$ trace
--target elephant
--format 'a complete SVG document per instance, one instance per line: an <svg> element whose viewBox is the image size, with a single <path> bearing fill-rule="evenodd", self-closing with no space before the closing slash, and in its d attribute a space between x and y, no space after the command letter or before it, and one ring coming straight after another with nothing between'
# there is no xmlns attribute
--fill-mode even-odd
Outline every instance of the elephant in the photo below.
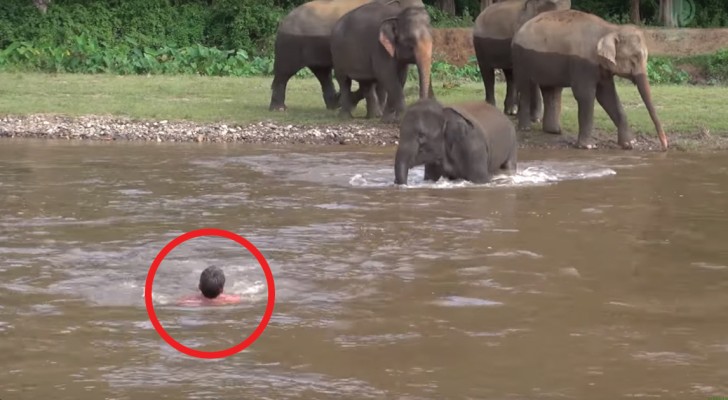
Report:
<svg viewBox="0 0 728 400"><path fill-rule="evenodd" d="M473 30L473 44L477 61L480 69L485 91L485 100L495 106L495 69L502 69L506 82L506 97L504 103L504 113L511 115L516 115L517 99L517 94L514 87L511 52L511 40L522 24L537 15L546 11L571 9L571 0L506 0L488 6L477 16ZM542 107L540 97L536 96L531 106L533 115L539 115Z"/></svg>
<svg viewBox="0 0 728 400"><path fill-rule="evenodd" d="M461 179L476 183L488 183L496 173L511 174L517 172L517 140L515 126L507 116L494 106L482 101L462 102L446 106L434 99L422 99L411 105L406 111L400 124L400 135L394 163L395 185L406 185L410 168L425 164L425 180L436 181L443 177L453 180Z"/></svg>
<svg viewBox="0 0 728 400"><path fill-rule="evenodd" d="M338 95L333 83L332 72L333 65L330 50L330 36L331 30L338 19L348 12L364 4L374 1L386 1L384 0L314 0L305 3L295 8L280 21L275 41L273 73L274 77L271 87L272 94L269 109L282 111L286 110L285 100L287 83L299 70L308 67L320 82L326 107L331 110L339 107Z"/></svg>
<svg viewBox="0 0 728 400"><path fill-rule="evenodd" d="M382 117L383 122L395 122L405 109L404 86L409 65L416 64L419 72L420 98L434 97L430 76L432 60L432 45L433 41L429 15L424 7L416 5L404 6L372 2L357 8L341 17L334 26L331 36L331 51L334 68L334 74L340 89L340 116L350 118L355 104L352 97L351 88L352 80L357 80L364 94L371 93L371 85L375 84L386 93L387 99ZM371 101L372 96L367 95L367 116L371 117L377 108Z"/></svg>
<svg viewBox="0 0 728 400"><path fill-rule="evenodd" d="M561 93L563 88L570 87L578 105L578 119L579 131L576 147L586 149L595 148L591 138L595 98L616 126L618 133L618 144L624 149L632 149L634 141L625 112L619 99L614 80L615 75L629 80L636 85L655 127L663 150L667 150L668 142L654 107L647 72L648 50L643 32L636 26L612 24L595 15L575 10L564 10L543 13L526 22L513 37L512 48L515 81L520 94L518 116L518 125L521 130L530 130L530 110L527 106L536 88L540 88L544 102L543 129L546 133L560 134Z"/></svg>

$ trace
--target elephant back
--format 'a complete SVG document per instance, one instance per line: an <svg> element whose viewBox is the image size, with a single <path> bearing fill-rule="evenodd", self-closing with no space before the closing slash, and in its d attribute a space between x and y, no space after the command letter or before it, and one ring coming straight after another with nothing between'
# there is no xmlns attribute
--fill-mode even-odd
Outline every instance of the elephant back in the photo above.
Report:
<svg viewBox="0 0 728 400"><path fill-rule="evenodd" d="M512 122L498 109L494 106L482 101L472 101L454 104L448 106L469 121L479 131L485 134L494 131L498 131L509 128L513 128Z"/></svg>
<svg viewBox="0 0 728 400"><path fill-rule="evenodd" d="M483 136L489 155L488 161L491 169L495 170L506 161L511 153L517 146L517 142L515 126L507 116L494 106L482 101L472 101L449 105L448 107L455 111L470 122Z"/></svg>
<svg viewBox="0 0 728 400"><path fill-rule="evenodd" d="M516 25L520 14L524 8L526 0L508 0L495 3L485 8L478 16L474 24L473 35L477 37L493 39L508 39L512 38L516 30Z"/></svg>
<svg viewBox="0 0 728 400"><path fill-rule="evenodd" d="M309 36L329 36L334 25L343 15L356 8L374 1L383 2L386 0L313 0L295 8L285 17L281 21L279 25L278 32L292 35Z"/></svg>
<svg viewBox="0 0 728 400"><path fill-rule="evenodd" d="M564 10L541 14L525 23L513 38L513 45L528 50L534 50L539 52L573 56L590 60L596 60L597 43L604 35L616 29L616 25L610 23L595 15L576 10Z"/></svg>

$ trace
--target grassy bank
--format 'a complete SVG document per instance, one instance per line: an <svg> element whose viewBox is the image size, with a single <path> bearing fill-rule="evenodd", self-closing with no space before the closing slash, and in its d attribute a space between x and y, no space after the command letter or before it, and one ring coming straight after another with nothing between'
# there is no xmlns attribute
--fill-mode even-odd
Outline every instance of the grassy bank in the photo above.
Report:
<svg viewBox="0 0 728 400"><path fill-rule="evenodd" d="M244 124L267 120L286 123L327 124L340 122L335 112L325 110L317 81L313 79L293 79L289 84L287 99L288 111L284 113L268 111L271 78L253 78L183 76L128 76L63 74L0 73L0 115L49 113L73 116L94 114L125 116L139 119L182 120ZM688 134L709 131L712 135L728 136L728 116L723 111L728 101L728 90L722 87L678 85L653 85L653 94L659 115L668 134ZM635 87L627 82L619 82L618 90L632 127L637 132L654 135L654 129ZM458 83L435 80L434 87L439 100L445 102L483 99L482 83L463 81ZM577 124L576 104L569 89L565 89L563 99L562 123L566 132L576 132ZM595 109L595 128L612 133L616 129L598 105ZM408 81L408 104L416 99L416 81ZM504 84L497 84L499 108L504 96ZM365 111L362 102L354 114L361 117ZM368 124L380 124L377 120Z"/></svg>

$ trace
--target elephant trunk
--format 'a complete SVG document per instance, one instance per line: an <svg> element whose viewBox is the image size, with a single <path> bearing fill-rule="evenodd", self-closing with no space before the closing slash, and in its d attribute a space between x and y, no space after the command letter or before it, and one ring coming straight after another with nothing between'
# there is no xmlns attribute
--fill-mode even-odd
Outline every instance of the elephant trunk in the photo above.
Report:
<svg viewBox="0 0 728 400"><path fill-rule="evenodd" d="M407 183L411 157L408 150L405 149L405 148L399 147L396 153L395 160L395 185L406 185Z"/></svg>
<svg viewBox="0 0 728 400"><path fill-rule="evenodd" d="M636 76L635 83L652 120L658 135L663 151L668 150L668 141L661 124L657 116L651 97L651 90L647 74L643 73Z"/></svg>
<svg viewBox="0 0 728 400"><path fill-rule="evenodd" d="M426 32L420 39L415 49L416 64L418 69L419 77L420 99L425 99L429 97L428 95L431 89L431 75L432 53L433 40L430 33Z"/></svg>

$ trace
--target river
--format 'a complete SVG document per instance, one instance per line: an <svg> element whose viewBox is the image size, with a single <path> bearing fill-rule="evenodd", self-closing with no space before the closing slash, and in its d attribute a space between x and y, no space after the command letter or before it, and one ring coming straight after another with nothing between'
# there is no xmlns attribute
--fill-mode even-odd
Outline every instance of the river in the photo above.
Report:
<svg viewBox="0 0 728 400"><path fill-rule="evenodd" d="M0 150L0 400L39 399L579 399L652 398L707 399L728 394L728 164L724 153L652 153L563 150L522 150L519 155L519 174L485 185L444 182L422 183L422 169L411 171L409 188L393 187L393 148L252 146L237 144L110 143L20 140L2 140ZM275 278L276 300L272 318L262 336L244 351L223 359L199 359L182 354L165 342L151 324L144 303L144 284L151 262L166 244L184 232L207 227L226 229L245 237L265 255ZM183 345L209 352L238 344L255 329L265 309L267 290L263 272L251 253L228 239L212 237L193 239L175 248L163 261L154 279L153 306L165 330ZM194 292L201 270L214 263L226 273L225 292L241 295L242 304L222 307L179 307L175 299Z"/></svg>

